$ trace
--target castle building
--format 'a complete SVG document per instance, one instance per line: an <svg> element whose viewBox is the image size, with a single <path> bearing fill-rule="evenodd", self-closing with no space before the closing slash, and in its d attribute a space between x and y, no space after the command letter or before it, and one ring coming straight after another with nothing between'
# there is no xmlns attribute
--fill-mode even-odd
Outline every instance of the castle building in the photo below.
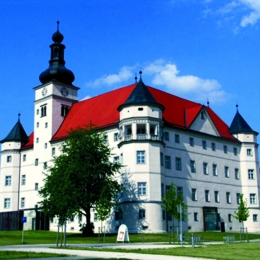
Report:
<svg viewBox="0 0 260 260"><path fill-rule="evenodd" d="M87 125L91 121L102 131L106 132L108 143L114 154L112 160L119 161L125 166L119 179L125 185L126 189L120 201L120 206L111 212L110 218L103 224L108 232L115 232L120 224L126 224L130 232L166 232L179 224L169 219L162 207L162 197L171 183L176 185L178 193L182 193L188 208L188 220L183 225L186 231L217 230L228 230L239 231L241 224L232 216L237 209L239 202L239 195L243 193L250 210L250 218L244 223L249 232L260 232L259 217L260 213L259 200L260 190L258 156L257 132L252 129L237 110L230 127L209 107L173 95L145 85L141 74L138 82L82 101L77 101L79 88L73 85L74 74L65 67L63 37L58 28L52 37L53 42L50 46L51 56L48 69L40 74L40 85L35 87L34 116L34 130L28 137L19 119L11 131L2 141L0 184L0 230L21 229L20 217L26 217L25 229L56 229L57 223L44 217L38 206L40 199L38 191L44 184L44 174L54 155L59 155L59 148L70 129ZM68 231L78 231L80 223L84 222L81 215L74 215L68 222ZM93 210L92 218L96 233L100 224L96 218L96 214Z"/></svg>

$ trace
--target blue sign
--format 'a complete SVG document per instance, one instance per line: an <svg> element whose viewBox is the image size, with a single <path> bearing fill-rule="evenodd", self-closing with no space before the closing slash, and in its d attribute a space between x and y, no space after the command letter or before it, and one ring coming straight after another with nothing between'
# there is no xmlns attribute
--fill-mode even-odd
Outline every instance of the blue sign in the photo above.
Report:
<svg viewBox="0 0 260 260"><path fill-rule="evenodd" d="M22 223L26 223L27 221L27 217L22 217Z"/></svg>

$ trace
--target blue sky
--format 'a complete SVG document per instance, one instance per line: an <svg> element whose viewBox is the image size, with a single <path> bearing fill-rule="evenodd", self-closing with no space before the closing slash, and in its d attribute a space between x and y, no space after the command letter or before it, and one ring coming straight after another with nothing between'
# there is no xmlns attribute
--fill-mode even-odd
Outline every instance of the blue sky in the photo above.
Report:
<svg viewBox="0 0 260 260"><path fill-rule="evenodd" d="M86 0L38 0L0 0L0 33L1 37L0 44L0 101L1 105L0 118L2 125L0 129L0 139L5 138L18 119L18 113L21 113L21 121L28 135L33 131L34 87L40 85L39 76L49 65L51 37L56 30L56 22L60 20L60 31L64 36L66 67L75 73L74 85L80 87L79 99L90 97L133 83L135 75L141 68L143 72L143 80L145 84L206 105L208 100L212 108L229 126L236 112L236 104L239 104L239 111L253 129L260 132L259 108L260 90L260 0L254 0Z"/></svg>

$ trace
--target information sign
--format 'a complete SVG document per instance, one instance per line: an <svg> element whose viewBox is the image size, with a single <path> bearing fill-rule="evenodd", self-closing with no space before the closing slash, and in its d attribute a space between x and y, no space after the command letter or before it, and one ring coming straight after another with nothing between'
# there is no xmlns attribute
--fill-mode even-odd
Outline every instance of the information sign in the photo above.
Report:
<svg viewBox="0 0 260 260"><path fill-rule="evenodd" d="M117 242L126 242L124 241L130 242L129 240L128 229L126 225L122 224L123 225L120 225L118 232L117 238Z"/></svg>

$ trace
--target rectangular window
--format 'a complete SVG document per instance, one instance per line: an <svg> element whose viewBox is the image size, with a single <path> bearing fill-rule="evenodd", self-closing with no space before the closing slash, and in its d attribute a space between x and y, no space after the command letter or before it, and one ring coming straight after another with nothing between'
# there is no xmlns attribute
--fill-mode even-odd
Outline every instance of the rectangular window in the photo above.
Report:
<svg viewBox="0 0 260 260"><path fill-rule="evenodd" d="M48 128L48 124L49 123L45 122L45 128Z"/></svg>
<svg viewBox="0 0 260 260"><path fill-rule="evenodd" d="M177 189L177 196L179 196L183 197L183 187L178 186Z"/></svg>
<svg viewBox="0 0 260 260"><path fill-rule="evenodd" d="M192 201L197 201L197 189L192 189L191 194L192 192Z"/></svg>
<svg viewBox="0 0 260 260"><path fill-rule="evenodd" d="M206 202L210 202L210 194L209 190L205 190L205 200Z"/></svg>
<svg viewBox="0 0 260 260"><path fill-rule="evenodd" d="M236 198L237 204L240 204L240 193L236 193Z"/></svg>
<svg viewBox="0 0 260 260"><path fill-rule="evenodd" d="M35 159L35 166L38 166L38 159Z"/></svg>
<svg viewBox="0 0 260 260"><path fill-rule="evenodd" d="M219 200L219 191L214 191L214 195L215 201L217 203L221 202Z"/></svg>
<svg viewBox="0 0 260 260"><path fill-rule="evenodd" d="M226 192L226 200L227 204L231 204L231 197L230 192Z"/></svg>
<svg viewBox="0 0 260 260"><path fill-rule="evenodd" d="M198 213L196 212L194 212L194 221L197 222L198 220Z"/></svg>
<svg viewBox="0 0 260 260"><path fill-rule="evenodd" d="M164 134L164 139L167 141L169 141L169 132L165 131Z"/></svg>
<svg viewBox="0 0 260 260"><path fill-rule="evenodd" d="M258 215L257 214L253 214L253 222L258 222Z"/></svg>
<svg viewBox="0 0 260 260"><path fill-rule="evenodd" d="M39 143L39 138L36 138L36 143Z"/></svg>
<svg viewBox="0 0 260 260"><path fill-rule="evenodd" d="M146 209L139 209L139 219L143 219L147 216L146 215L145 213L146 213L145 210Z"/></svg>
<svg viewBox="0 0 260 260"><path fill-rule="evenodd" d="M228 152L228 149L226 145L224 145L223 148L225 154L229 153Z"/></svg>
<svg viewBox="0 0 260 260"><path fill-rule="evenodd" d="M160 165L163 166L164 165L163 161L164 157L163 159L163 153L161 151L160 156Z"/></svg>
<svg viewBox="0 0 260 260"><path fill-rule="evenodd" d="M26 154L24 154L23 157L23 161L26 161Z"/></svg>
<svg viewBox="0 0 260 260"><path fill-rule="evenodd" d="M206 175L210 174L208 172L208 163L205 163L204 161L203 166L203 173Z"/></svg>
<svg viewBox="0 0 260 260"><path fill-rule="evenodd" d="M47 107L48 106L44 105L42 106L41 107L41 117L43 117L47 115Z"/></svg>
<svg viewBox="0 0 260 260"><path fill-rule="evenodd" d="M47 169L47 162L44 162L43 165L43 169Z"/></svg>
<svg viewBox="0 0 260 260"><path fill-rule="evenodd" d="M12 156L8 155L7 158L7 162L12 162Z"/></svg>
<svg viewBox="0 0 260 260"><path fill-rule="evenodd" d="M114 159L114 163L119 163L120 161L119 160L119 156L115 156Z"/></svg>
<svg viewBox="0 0 260 260"><path fill-rule="evenodd" d="M78 221L81 222L82 222L82 214L80 214L82 213L78 214Z"/></svg>
<svg viewBox="0 0 260 260"><path fill-rule="evenodd" d="M179 134L175 134L175 143L180 143L180 138Z"/></svg>
<svg viewBox="0 0 260 260"><path fill-rule="evenodd" d="M213 141L211 144L212 151L215 151L216 149L216 145Z"/></svg>
<svg viewBox="0 0 260 260"><path fill-rule="evenodd" d="M247 149L247 156L252 156L252 149Z"/></svg>
<svg viewBox="0 0 260 260"><path fill-rule="evenodd" d="M52 156L54 156L56 154L56 150L54 146L52 149Z"/></svg>
<svg viewBox="0 0 260 260"><path fill-rule="evenodd" d="M114 140L115 142L119 140L119 134L118 133L114 133Z"/></svg>
<svg viewBox="0 0 260 260"><path fill-rule="evenodd" d="M181 158L176 157L175 160L176 166L176 170L181 171L182 170L181 159Z"/></svg>
<svg viewBox="0 0 260 260"><path fill-rule="evenodd" d="M21 199L21 208L24 208L25 206L25 198L23 196Z"/></svg>
<svg viewBox="0 0 260 260"><path fill-rule="evenodd" d="M71 215L69 218L70 221L73 222L74 222L74 215Z"/></svg>
<svg viewBox="0 0 260 260"><path fill-rule="evenodd" d="M35 190L38 190L38 183L35 183Z"/></svg>
<svg viewBox="0 0 260 260"><path fill-rule="evenodd" d="M232 215L230 214L228 214L228 222L232 222Z"/></svg>
<svg viewBox="0 0 260 260"><path fill-rule="evenodd" d="M237 168L235 168L234 172L235 170L235 179L238 179L236 180L240 179L239 169Z"/></svg>
<svg viewBox="0 0 260 260"><path fill-rule="evenodd" d="M10 208L10 200L11 202L10 198L5 198L4 201L4 208L6 209Z"/></svg>
<svg viewBox="0 0 260 260"><path fill-rule="evenodd" d="M251 193L250 196L250 204L256 204L256 194Z"/></svg>
<svg viewBox="0 0 260 260"><path fill-rule="evenodd" d="M253 169L249 169L248 172L248 179L250 179L250 180L254 179L254 170Z"/></svg>
<svg viewBox="0 0 260 260"><path fill-rule="evenodd" d="M26 175L22 175L21 178L21 185L26 185Z"/></svg>
<svg viewBox="0 0 260 260"><path fill-rule="evenodd" d="M119 209L115 211L115 220L122 220L123 218L123 213L121 208L119 208Z"/></svg>
<svg viewBox="0 0 260 260"><path fill-rule="evenodd" d="M166 214L165 210L162 210L162 216L163 220L166 220Z"/></svg>
<svg viewBox="0 0 260 260"><path fill-rule="evenodd" d="M224 169L225 173L225 177L228 178L230 177L229 172L229 167L225 166Z"/></svg>
<svg viewBox="0 0 260 260"><path fill-rule="evenodd" d="M162 182L161 185L161 197L164 197L165 192L164 188L164 184Z"/></svg>
<svg viewBox="0 0 260 260"><path fill-rule="evenodd" d="M45 143L44 146L45 149L47 149L47 143Z"/></svg>
<svg viewBox="0 0 260 260"><path fill-rule="evenodd" d="M98 215L95 211L94 216L94 222L98 221Z"/></svg>
<svg viewBox="0 0 260 260"><path fill-rule="evenodd" d="M108 143L108 135L105 135L104 137L104 141L107 145Z"/></svg>
<svg viewBox="0 0 260 260"><path fill-rule="evenodd" d="M141 196L146 195L146 182L138 182L138 195Z"/></svg>
<svg viewBox="0 0 260 260"><path fill-rule="evenodd" d="M145 164L145 151L137 151L136 156L137 154L137 164Z"/></svg>
<svg viewBox="0 0 260 260"><path fill-rule="evenodd" d="M237 155L237 148L235 147L233 148L234 154L236 157Z"/></svg>
<svg viewBox="0 0 260 260"><path fill-rule="evenodd" d="M196 173L196 169L195 162L194 160L190 160L190 168L191 172Z"/></svg>
<svg viewBox="0 0 260 260"><path fill-rule="evenodd" d="M189 140L190 146L194 147L194 138L190 137Z"/></svg>
<svg viewBox="0 0 260 260"><path fill-rule="evenodd" d="M202 140L202 148L206 150L207 148L207 142L204 140Z"/></svg>
<svg viewBox="0 0 260 260"><path fill-rule="evenodd" d="M217 165L215 164L212 165L213 176L217 176L218 174L217 169Z"/></svg>
<svg viewBox="0 0 260 260"><path fill-rule="evenodd" d="M165 168L167 169L171 169L171 157L169 156L165 156Z"/></svg>
<svg viewBox="0 0 260 260"><path fill-rule="evenodd" d="M5 186L11 186L11 176L5 176Z"/></svg>

